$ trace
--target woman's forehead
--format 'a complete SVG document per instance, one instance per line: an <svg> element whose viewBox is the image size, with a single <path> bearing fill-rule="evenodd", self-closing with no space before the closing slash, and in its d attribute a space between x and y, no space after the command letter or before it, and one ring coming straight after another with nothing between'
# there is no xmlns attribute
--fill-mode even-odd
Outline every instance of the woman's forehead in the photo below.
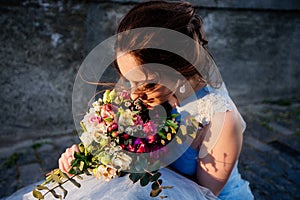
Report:
<svg viewBox="0 0 300 200"><path fill-rule="evenodd" d="M125 54L123 55L118 57L117 60L118 66L121 73L127 80L135 82L139 82L148 80L154 78L154 74L148 71L149 70L146 71L134 56L130 54Z"/></svg>

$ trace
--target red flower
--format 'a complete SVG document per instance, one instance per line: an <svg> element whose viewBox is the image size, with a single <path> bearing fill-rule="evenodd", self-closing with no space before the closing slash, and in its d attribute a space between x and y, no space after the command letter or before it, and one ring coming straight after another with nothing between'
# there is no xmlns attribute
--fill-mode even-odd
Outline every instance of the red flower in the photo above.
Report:
<svg viewBox="0 0 300 200"><path fill-rule="evenodd" d="M137 151L137 153L144 153L145 151L145 144L142 143L138 148Z"/></svg>
<svg viewBox="0 0 300 200"><path fill-rule="evenodd" d="M148 143L153 143L155 140L155 135L150 135L146 137L148 138L147 139Z"/></svg>

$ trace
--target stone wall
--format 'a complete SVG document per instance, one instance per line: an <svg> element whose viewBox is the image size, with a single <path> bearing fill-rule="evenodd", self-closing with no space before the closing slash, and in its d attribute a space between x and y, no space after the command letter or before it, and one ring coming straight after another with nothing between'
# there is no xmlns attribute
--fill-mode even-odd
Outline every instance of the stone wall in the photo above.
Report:
<svg viewBox="0 0 300 200"><path fill-rule="evenodd" d="M1 118L0 139L1 147L8 147L13 143L15 147L24 145L36 140L71 132L74 128L71 109L72 89L77 70L87 53L100 42L112 35L119 20L137 1L95 1L83 3L79 2L55 1L48 3L44 1L7 1L1 0L0 5L1 14L0 18L1 34L0 72L1 107L0 120ZM209 48L214 56L233 99L240 105L258 103L264 100L273 100L287 98L300 99L298 90L300 71L299 65L300 27L300 13L294 10L299 9L299 3L295 1L267 1L263 4L259 1L248 1L256 4L233 3L234 1L209 1L204 0L202 4L195 0L191 2L198 6L197 11L203 19L209 42ZM115 76L112 72L108 72L107 77L114 80ZM275 2L281 2L275 6Z"/></svg>

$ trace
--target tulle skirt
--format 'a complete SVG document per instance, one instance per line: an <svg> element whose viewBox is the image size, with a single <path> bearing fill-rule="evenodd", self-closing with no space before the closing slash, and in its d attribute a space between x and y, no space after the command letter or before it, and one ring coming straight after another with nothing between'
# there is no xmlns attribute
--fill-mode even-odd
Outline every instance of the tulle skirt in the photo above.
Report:
<svg viewBox="0 0 300 200"><path fill-rule="evenodd" d="M217 199L209 189L203 187L192 181L169 169L165 168L160 170L162 174L163 186L174 186L170 189L165 189L155 198L150 197L151 186L150 184L145 187L140 186L139 182L133 184L128 176L120 177L115 178L108 182L106 182L102 179L97 179L93 176L83 176L83 180L77 180L81 185L80 189L68 182L63 186L68 190L68 194L66 200L110 200L116 200L120 199L129 200L154 200L161 199L160 196L167 196L167 199L172 200L212 200ZM31 191L38 183L26 187L18 191L5 200L31 200L35 199L32 195ZM50 193L44 199L55 199ZM60 189L56 191L62 193Z"/></svg>

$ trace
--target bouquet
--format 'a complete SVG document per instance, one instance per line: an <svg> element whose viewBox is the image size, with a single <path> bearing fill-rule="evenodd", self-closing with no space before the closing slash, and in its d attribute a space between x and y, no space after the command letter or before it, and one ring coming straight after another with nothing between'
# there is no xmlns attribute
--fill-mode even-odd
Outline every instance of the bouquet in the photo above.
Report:
<svg viewBox="0 0 300 200"><path fill-rule="evenodd" d="M50 193L56 198L60 199L65 198L68 192L64 187L64 184L69 181L77 187L82 185L74 178L82 179L81 174L92 175L100 179L102 177L106 182L117 176L122 176L129 174L130 180L134 183L139 181L141 186L145 186L151 183L150 197L156 197L161 193L162 189L173 188L170 186L162 186L161 173L158 171L162 163L157 159L163 154L168 154L167 144L175 138L176 142L181 144L185 137L188 128L195 127L195 124L191 123L179 126L175 119L179 115L168 113L166 117L162 118L159 114L148 108L140 99L132 100L128 92L124 91L118 92L114 90L106 90L102 97L93 103L92 106L81 121L82 132L80 136L81 143L78 145L80 152L74 155L75 159L71 163L71 168L69 172L72 176L69 176L58 169L53 170L46 176L46 180L40 185L36 186L32 192L34 197L38 199L44 199L45 195ZM58 187L64 194L59 194L56 190Z"/></svg>

